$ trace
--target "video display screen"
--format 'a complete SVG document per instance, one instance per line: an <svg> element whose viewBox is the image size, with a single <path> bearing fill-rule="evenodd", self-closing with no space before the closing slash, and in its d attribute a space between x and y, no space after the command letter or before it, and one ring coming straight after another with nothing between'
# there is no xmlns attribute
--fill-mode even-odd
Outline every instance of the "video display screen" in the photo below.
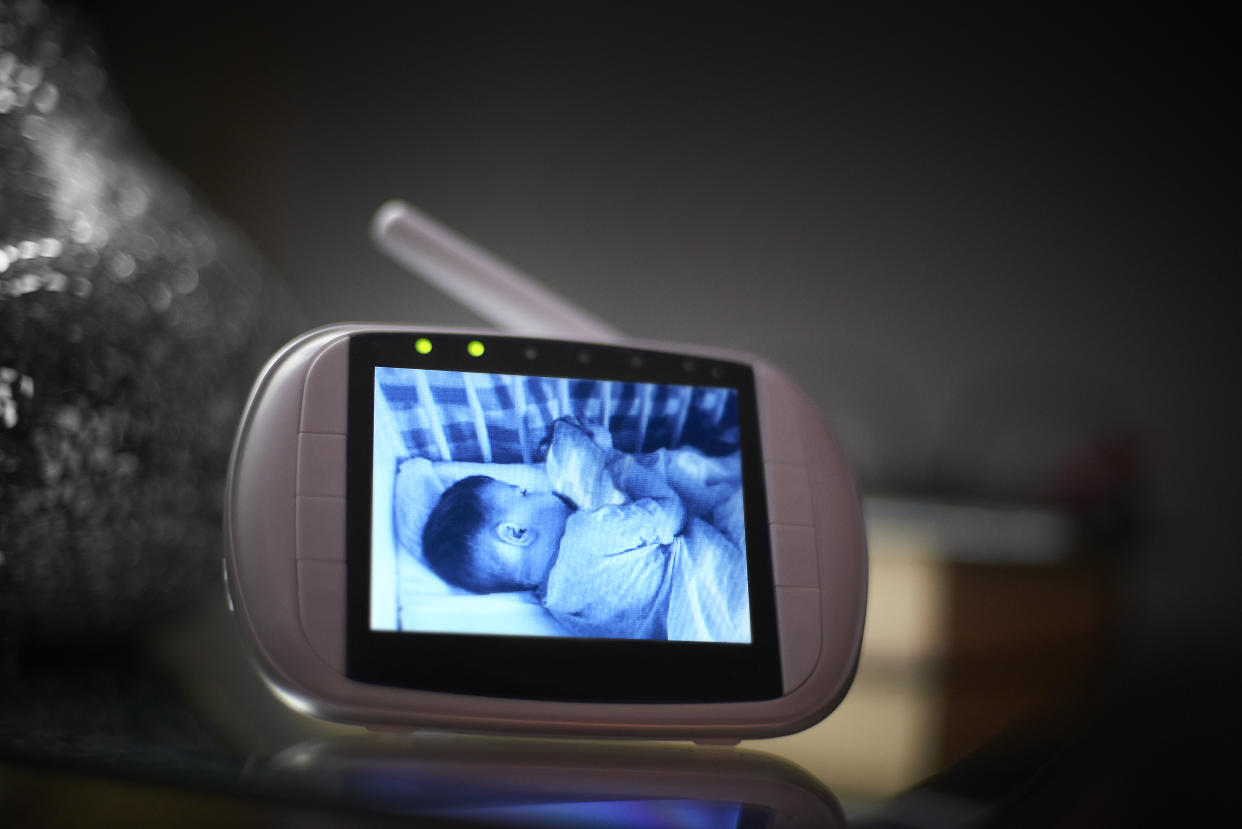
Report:
<svg viewBox="0 0 1242 829"><path fill-rule="evenodd" d="M370 627L371 631L743 643L752 641L738 392L730 387L439 370L378 365L374 368L371 496Z"/></svg>

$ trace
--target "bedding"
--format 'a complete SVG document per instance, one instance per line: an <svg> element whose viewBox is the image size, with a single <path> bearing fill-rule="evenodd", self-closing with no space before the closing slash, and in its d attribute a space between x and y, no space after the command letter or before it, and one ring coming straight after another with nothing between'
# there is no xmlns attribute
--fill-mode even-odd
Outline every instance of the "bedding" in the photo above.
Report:
<svg viewBox="0 0 1242 829"><path fill-rule="evenodd" d="M611 450L607 434L569 421L556 422L546 465L550 483L556 492L573 493L580 509L569 518L557 557L537 595L560 621L579 635L726 642L750 641L748 594L745 563L739 456L709 459L691 448L632 455Z"/></svg>
<svg viewBox="0 0 1242 829"><path fill-rule="evenodd" d="M401 629L469 633L520 633L526 635L566 636L572 633L553 618L530 591L477 595L445 583L426 565L421 552L421 533L428 513L445 488L463 477L481 473L529 489L550 489L549 477L539 464L482 464L470 462L433 462L420 457L403 461L397 472L394 502L394 533L398 549L398 604ZM692 450L669 451L668 478L686 504L688 519L674 552L678 559L670 584L668 634L672 638L695 641L736 641L748 639L749 609L745 575L743 518L739 480L727 471L727 459L709 459Z"/></svg>

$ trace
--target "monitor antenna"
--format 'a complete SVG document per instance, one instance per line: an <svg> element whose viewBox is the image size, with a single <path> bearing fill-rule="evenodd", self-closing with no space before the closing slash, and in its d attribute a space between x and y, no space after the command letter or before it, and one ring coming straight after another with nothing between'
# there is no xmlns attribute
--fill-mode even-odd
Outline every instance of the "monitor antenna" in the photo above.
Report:
<svg viewBox="0 0 1242 829"><path fill-rule="evenodd" d="M622 335L615 327L569 301L536 280L504 262L405 202L394 200L386 203L377 210L371 225L372 236L378 247L405 268L479 315L502 331L521 335L603 341L615 341Z"/></svg>

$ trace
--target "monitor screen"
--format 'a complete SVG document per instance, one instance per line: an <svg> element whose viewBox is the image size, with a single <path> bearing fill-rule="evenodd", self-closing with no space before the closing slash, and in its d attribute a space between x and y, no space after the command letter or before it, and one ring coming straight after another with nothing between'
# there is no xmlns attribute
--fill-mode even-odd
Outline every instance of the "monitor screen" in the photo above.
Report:
<svg viewBox="0 0 1242 829"><path fill-rule="evenodd" d="M609 345L447 334L380 333L351 337L347 450L347 675L354 679L404 687L496 696L593 701L731 701L779 697L780 673L762 455L753 369L744 363Z"/></svg>
<svg viewBox="0 0 1242 829"><path fill-rule="evenodd" d="M737 389L713 386L377 366L374 372L371 626L372 630L746 643L751 641Z"/></svg>

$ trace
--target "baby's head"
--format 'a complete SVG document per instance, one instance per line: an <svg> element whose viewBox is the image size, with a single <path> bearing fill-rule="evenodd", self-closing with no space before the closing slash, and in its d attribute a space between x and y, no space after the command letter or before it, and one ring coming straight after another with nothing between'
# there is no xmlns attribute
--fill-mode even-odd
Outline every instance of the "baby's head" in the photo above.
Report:
<svg viewBox="0 0 1242 829"><path fill-rule="evenodd" d="M448 583L479 593L531 589L540 583L558 548L571 507L555 493L528 491L482 474L462 479L446 489L431 512L423 531L423 554L430 567Z"/></svg>

